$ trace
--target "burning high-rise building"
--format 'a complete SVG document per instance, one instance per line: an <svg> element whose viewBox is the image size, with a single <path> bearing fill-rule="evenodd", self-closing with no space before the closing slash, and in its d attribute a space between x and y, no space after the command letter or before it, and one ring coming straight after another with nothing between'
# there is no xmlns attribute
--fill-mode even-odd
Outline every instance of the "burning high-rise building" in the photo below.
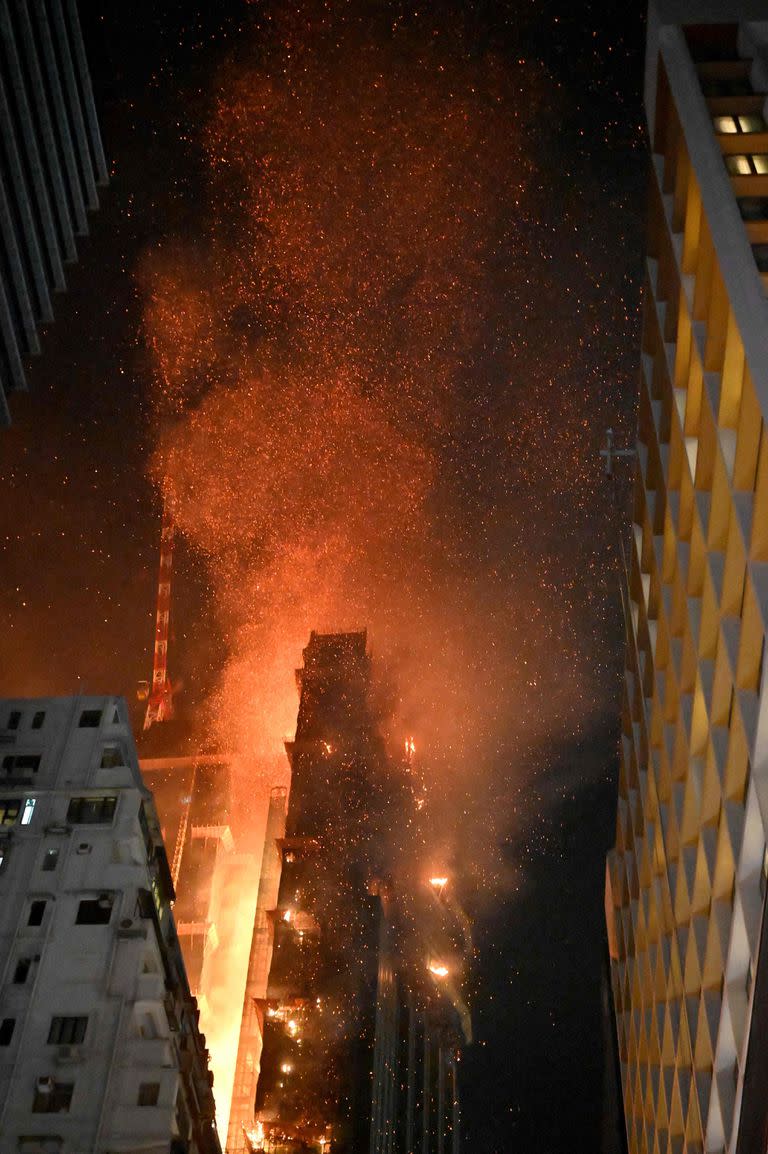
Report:
<svg viewBox="0 0 768 1154"><path fill-rule="evenodd" d="M312 633L299 674L300 700L295 740L287 746L293 773L285 836L271 839L281 856L279 889L271 872L276 901L262 947L262 959L272 953L267 985L254 993L263 1035L255 1110L228 1139L228 1150L354 1152L416 1154L459 1149L457 1052L468 1032L468 1018L435 937L424 934L406 901L399 900L387 869L395 828L405 817L409 793L406 780L392 771L369 701L369 660L364 633L324 635Z"/></svg>

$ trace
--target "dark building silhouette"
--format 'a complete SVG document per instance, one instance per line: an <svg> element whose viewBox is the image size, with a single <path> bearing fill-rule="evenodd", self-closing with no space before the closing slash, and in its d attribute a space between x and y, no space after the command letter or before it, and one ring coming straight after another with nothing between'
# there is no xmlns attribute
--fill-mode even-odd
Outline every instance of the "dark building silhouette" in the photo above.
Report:
<svg viewBox="0 0 768 1154"><path fill-rule="evenodd" d="M40 352L40 326L53 320L53 293L65 290L65 266L77 259L76 237L88 234L88 213L98 208L98 186L107 185L108 176L75 0L0 0L0 423L10 424L7 394L26 389L25 357Z"/></svg>

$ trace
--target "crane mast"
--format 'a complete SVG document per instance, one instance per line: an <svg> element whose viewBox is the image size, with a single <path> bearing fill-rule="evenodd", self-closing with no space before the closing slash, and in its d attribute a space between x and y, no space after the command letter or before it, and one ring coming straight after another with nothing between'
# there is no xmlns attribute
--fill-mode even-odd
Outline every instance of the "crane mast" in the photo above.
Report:
<svg viewBox="0 0 768 1154"><path fill-rule="evenodd" d="M156 618L152 679L143 727L146 732L156 721L169 720L173 715L172 684L167 674L171 586L175 529L168 498L168 491L164 489Z"/></svg>

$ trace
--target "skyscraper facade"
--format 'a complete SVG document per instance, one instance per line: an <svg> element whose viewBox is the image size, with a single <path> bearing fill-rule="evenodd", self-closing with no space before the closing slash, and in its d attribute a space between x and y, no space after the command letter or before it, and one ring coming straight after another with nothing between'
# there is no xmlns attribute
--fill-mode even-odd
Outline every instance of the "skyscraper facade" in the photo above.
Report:
<svg viewBox="0 0 768 1154"><path fill-rule="evenodd" d="M171 909L173 887L151 795L141 780L125 702L108 696L1 701L0 706L0 1148L4 1154L73 1154L80 1151L158 1154L220 1154L205 1041L198 1029L198 1008L190 993Z"/></svg>
<svg viewBox="0 0 768 1154"><path fill-rule="evenodd" d="M626 565L626 654L616 844L608 859L606 904L628 1144L632 1153L765 1151L768 1116L768 1064L765 1053L768 956L762 942L768 858L768 694L763 673L768 603L768 16L764 3L659 1L649 11L645 95L651 146L644 318L632 538Z"/></svg>
<svg viewBox="0 0 768 1154"><path fill-rule="evenodd" d="M53 320L53 296L66 288L65 267L77 259L76 237L88 234L88 213L98 208L98 188L109 181L75 0L0 0L0 424L10 423L7 394L26 389L25 357L40 352L40 326Z"/></svg>

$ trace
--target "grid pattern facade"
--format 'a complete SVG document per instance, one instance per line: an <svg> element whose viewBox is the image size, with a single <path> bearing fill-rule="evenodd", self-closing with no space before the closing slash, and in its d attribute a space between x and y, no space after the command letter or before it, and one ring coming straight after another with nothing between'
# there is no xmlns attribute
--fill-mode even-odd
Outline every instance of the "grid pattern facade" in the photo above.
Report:
<svg viewBox="0 0 768 1154"><path fill-rule="evenodd" d="M65 289L65 265L77 259L76 238L88 233L87 213L98 208L97 186L107 184L108 176L75 0L0 0L0 424L10 423L7 393L26 389L25 356L40 353L39 326L53 320L52 294Z"/></svg>
<svg viewBox="0 0 768 1154"><path fill-rule="evenodd" d="M607 901L613 984L628 1142L631 1154L735 1150L765 895L768 781L763 665L768 612L768 318L764 261L768 247L768 175L759 169L767 152L765 47L754 24L694 30L671 24L659 33L652 139L645 305L632 537L626 562L626 653L616 843L608 858Z"/></svg>

